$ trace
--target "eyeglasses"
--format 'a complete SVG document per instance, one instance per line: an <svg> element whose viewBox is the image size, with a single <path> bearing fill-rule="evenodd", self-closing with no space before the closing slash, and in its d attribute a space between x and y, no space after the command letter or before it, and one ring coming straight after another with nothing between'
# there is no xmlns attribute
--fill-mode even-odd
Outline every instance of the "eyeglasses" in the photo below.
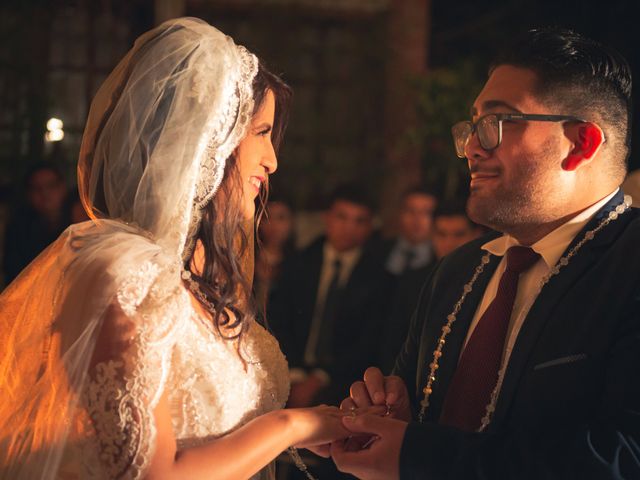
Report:
<svg viewBox="0 0 640 480"><path fill-rule="evenodd" d="M473 132L477 132L480 144L483 149L489 151L495 149L501 144L502 138L502 125L504 121L529 121L562 122L566 121L577 122L583 122L585 121L574 116L560 115L532 114L487 114L477 119L476 122L466 121L462 121L455 124L451 129L456 153L459 158L465 158L465 148Z"/></svg>

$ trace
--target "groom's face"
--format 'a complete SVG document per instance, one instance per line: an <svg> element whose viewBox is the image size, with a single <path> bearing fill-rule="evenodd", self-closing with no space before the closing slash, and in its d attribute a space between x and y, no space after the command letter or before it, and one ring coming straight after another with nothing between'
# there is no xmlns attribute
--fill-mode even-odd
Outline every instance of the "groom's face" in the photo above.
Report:
<svg viewBox="0 0 640 480"><path fill-rule="evenodd" d="M562 169L562 163L571 150L573 144L565 134L563 122L518 121L503 121L502 141L498 147L492 150L483 149L475 132L469 139L465 151L471 175L468 214L473 221L501 231L508 231L511 227L523 224L543 224L563 215L562 208L571 192L574 175ZM503 64L495 69L474 103L472 110L472 121L491 113L568 114L559 110L557 106L544 104L536 95L537 75L531 70Z"/></svg>

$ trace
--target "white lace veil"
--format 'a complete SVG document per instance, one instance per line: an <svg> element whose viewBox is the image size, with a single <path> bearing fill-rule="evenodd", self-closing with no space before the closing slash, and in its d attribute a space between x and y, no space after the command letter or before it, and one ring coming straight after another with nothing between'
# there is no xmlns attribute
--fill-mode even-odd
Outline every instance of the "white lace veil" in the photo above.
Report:
<svg viewBox="0 0 640 480"><path fill-rule="evenodd" d="M0 478L53 478L66 445L83 429L72 417L87 378L87 369L105 311L116 298L124 311L130 315L150 295L157 306L181 288L180 272L185 258L189 258L202 207L213 197L222 180L226 160L246 133L254 108L252 84L259 65L256 58L219 31L199 19L174 19L142 35L100 88L92 104L83 139L78 166L78 182L82 201L93 220L70 227L10 284L0 298Z"/></svg>

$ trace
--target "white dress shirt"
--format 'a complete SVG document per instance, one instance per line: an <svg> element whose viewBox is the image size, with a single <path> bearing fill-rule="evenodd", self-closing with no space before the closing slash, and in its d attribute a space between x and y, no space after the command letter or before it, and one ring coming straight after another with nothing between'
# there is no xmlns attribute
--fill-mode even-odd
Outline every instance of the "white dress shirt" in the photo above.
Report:
<svg viewBox="0 0 640 480"><path fill-rule="evenodd" d="M341 263L339 282L339 286L344 287L348 281L355 266L360 258L362 252L362 248L357 248L344 252L337 252L329 242L325 242L323 252L323 261L321 269L315 306L304 355L305 363L312 365L316 363L315 357L321 328L322 315L328 289L334 274L334 263L338 258Z"/></svg>
<svg viewBox="0 0 640 480"><path fill-rule="evenodd" d="M398 275L408 268L413 269L421 268L427 265L432 261L433 255L431 242L427 241L416 245L410 243L405 239L400 237L395 243L389 255L385 266L387 271L395 275ZM407 265L407 254L410 250L412 254L409 265Z"/></svg>
<svg viewBox="0 0 640 480"><path fill-rule="evenodd" d="M503 355L503 366L507 365L519 332L529 311L540 291L540 285L543 278L557 263L566 249L578 233L605 204L617 193L618 189L610 194L557 228L529 247L542 256L531 268L520 275L517 292L511 316L510 323ZM505 252L511 247L520 245L519 241L509 235L504 235L485 244L480 248L502 258L488 284L483 297L476 311L465 340L465 347L482 315L496 296L499 283L506 266Z"/></svg>

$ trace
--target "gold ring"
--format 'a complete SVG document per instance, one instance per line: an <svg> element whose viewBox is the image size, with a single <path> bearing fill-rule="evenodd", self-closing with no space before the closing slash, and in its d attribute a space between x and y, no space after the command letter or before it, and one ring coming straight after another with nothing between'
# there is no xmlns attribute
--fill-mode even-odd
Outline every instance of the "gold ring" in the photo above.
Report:
<svg viewBox="0 0 640 480"><path fill-rule="evenodd" d="M353 417L356 417L356 408L355 406L351 406L349 410L349 415Z"/></svg>

